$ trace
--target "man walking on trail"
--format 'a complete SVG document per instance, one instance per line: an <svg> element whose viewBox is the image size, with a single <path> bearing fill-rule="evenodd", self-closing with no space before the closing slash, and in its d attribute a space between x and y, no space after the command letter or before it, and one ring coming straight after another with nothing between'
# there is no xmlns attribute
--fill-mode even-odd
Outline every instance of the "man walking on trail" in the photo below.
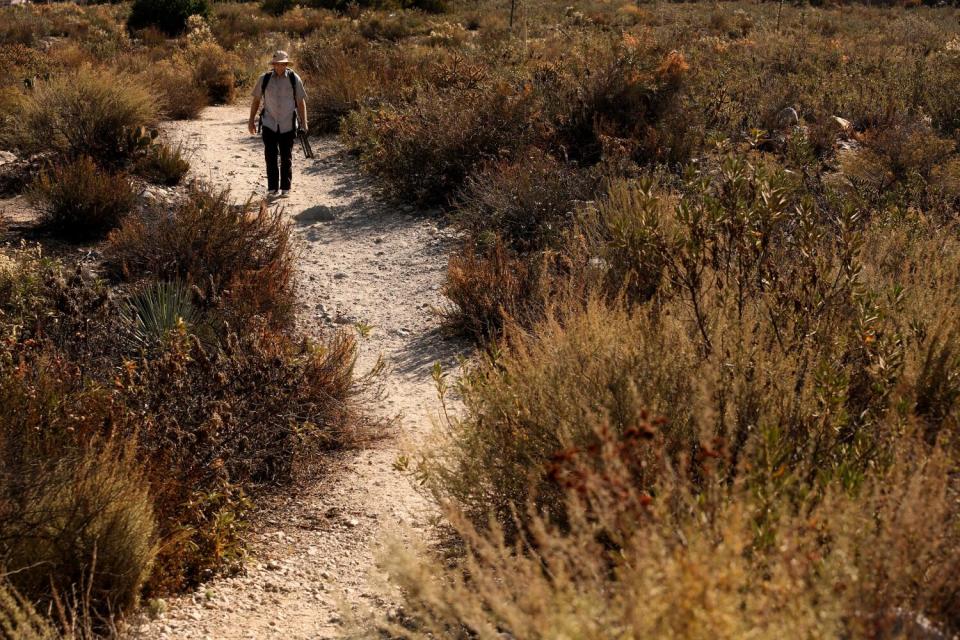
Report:
<svg viewBox="0 0 960 640"><path fill-rule="evenodd" d="M260 112L260 131L264 145L268 184L268 197L287 197L291 189L292 153L298 130L307 132L306 93L300 77L289 68L290 59L285 51L275 51L271 63L272 69L261 76L255 84L252 93L253 100L251 105L248 129L253 136L257 134L256 117Z"/></svg>

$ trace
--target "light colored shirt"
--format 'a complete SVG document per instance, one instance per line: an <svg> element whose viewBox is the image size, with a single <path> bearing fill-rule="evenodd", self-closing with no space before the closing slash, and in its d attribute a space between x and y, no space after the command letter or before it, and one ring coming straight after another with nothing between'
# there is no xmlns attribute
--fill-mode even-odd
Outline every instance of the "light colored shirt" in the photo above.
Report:
<svg viewBox="0 0 960 640"><path fill-rule="evenodd" d="M293 130L297 101L306 99L306 94L301 78L288 68L283 76L277 76L272 70L258 77L251 94L255 98L263 98L263 107L261 117L262 126L279 133L285 133ZM262 93L263 79L269 74L270 77L264 96ZM294 78L295 92L290 80L292 74Z"/></svg>

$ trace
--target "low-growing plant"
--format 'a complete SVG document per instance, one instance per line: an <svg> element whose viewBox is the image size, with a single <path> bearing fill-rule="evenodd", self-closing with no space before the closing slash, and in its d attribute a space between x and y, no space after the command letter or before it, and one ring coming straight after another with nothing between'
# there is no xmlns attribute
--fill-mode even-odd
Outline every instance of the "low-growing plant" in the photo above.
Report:
<svg viewBox="0 0 960 640"><path fill-rule="evenodd" d="M151 346L160 343L172 333L183 327L190 330L198 319L198 314L191 299L192 295L188 287L177 281L166 282L161 281L146 286L130 296L120 308L121 315L129 325L133 338L142 345Z"/></svg>
<svg viewBox="0 0 960 640"><path fill-rule="evenodd" d="M6 639L29 640L54 640L58 637L52 624L37 612L33 605L4 580L0 587L0 636Z"/></svg>
<svg viewBox="0 0 960 640"><path fill-rule="evenodd" d="M165 186L177 186L187 174L190 168L190 163L187 158L186 146L182 141L174 145L166 143L153 144L136 163L135 170L137 174L153 183Z"/></svg>
<svg viewBox="0 0 960 640"><path fill-rule="evenodd" d="M82 67L72 72L39 83L24 97L13 127L3 135L12 146L27 154L47 152L70 159L88 156L103 166L117 168L125 166L142 148L140 129L157 123L159 113L157 96L139 80L123 73L103 74L89 67Z"/></svg>
<svg viewBox="0 0 960 640"><path fill-rule="evenodd" d="M282 218L279 210L256 203L232 204L228 192L195 186L184 203L172 213L157 210L142 217L131 218L111 235L104 252L106 265L112 277L131 280L146 277L164 280L179 280L196 287L200 295L197 302L206 308L217 308L229 319L242 323L253 315L265 314L277 325L286 325L291 319L293 299L293 267L294 251L290 241L289 223Z"/></svg>
<svg viewBox="0 0 960 640"><path fill-rule="evenodd" d="M82 157L63 166L57 166L41 173L30 188L29 197L42 214L43 224L53 233L68 238L82 240L99 238L120 225L133 209L137 195L125 174L110 172L99 168L90 157Z"/></svg>
<svg viewBox="0 0 960 640"><path fill-rule="evenodd" d="M51 604L58 598L66 602L84 592L93 604L95 617L104 621L128 611L138 600L141 588L149 574L154 555L154 516L147 483L131 453L108 450L83 452L78 457L68 454L58 461L48 461L39 456L32 476L13 481L5 477L7 500L11 499L8 492L19 484L28 487L27 494L16 501L21 510L16 514L10 514L2 529L4 560L12 581L25 596Z"/></svg>
<svg viewBox="0 0 960 640"><path fill-rule="evenodd" d="M559 248L565 236L573 226L574 212L585 201L593 198L599 187L599 181L593 173L567 166L538 150L534 149L511 162L494 163L468 178L466 185L458 200L454 220L474 238L492 233L498 235L515 250L522 252Z"/></svg>
<svg viewBox="0 0 960 640"><path fill-rule="evenodd" d="M192 68L188 71L180 66L169 61L159 61L145 70L143 75L161 98L163 115L174 120L185 120L197 118L204 107L209 106L209 93L205 85L196 82L194 72Z"/></svg>

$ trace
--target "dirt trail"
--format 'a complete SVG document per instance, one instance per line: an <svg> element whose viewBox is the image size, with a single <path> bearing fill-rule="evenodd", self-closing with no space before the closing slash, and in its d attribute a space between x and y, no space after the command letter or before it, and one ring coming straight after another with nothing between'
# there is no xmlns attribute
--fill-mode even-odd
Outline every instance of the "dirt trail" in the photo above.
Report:
<svg viewBox="0 0 960 640"><path fill-rule="evenodd" d="M315 160L305 160L296 147L293 193L282 203L292 220L303 253L300 262L300 322L307 331L363 323L374 328L361 344L359 371L367 371L381 354L386 359L385 397L371 408L383 417L401 415L398 436L375 444L372 449L349 455L319 484L277 501L253 536L252 557L242 575L211 581L197 593L168 601L166 614L137 626L134 636L150 638L340 638L340 602L355 606L388 606L370 585L376 547L388 530L410 528L414 536L427 536L432 509L393 467L402 445L422 437L439 408L430 373L435 360L452 369L460 345L442 338L430 308L441 305L440 288L450 237L429 219L381 203L333 138L314 141ZM192 162L197 174L231 190L238 200L263 187L262 145L246 133L246 108L226 106L206 109L199 120L171 126L171 135L184 136L197 150Z"/></svg>

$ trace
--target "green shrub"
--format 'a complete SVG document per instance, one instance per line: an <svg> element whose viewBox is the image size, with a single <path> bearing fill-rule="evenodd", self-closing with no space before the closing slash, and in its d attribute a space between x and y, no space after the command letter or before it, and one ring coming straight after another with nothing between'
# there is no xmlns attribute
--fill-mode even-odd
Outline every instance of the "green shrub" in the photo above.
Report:
<svg viewBox="0 0 960 640"><path fill-rule="evenodd" d="M167 186L177 186L190 170L190 162L186 159L185 146L182 142L172 146L165 143L153 144L136 163L135 170L137 174L155 184Z"/></svg>
<svg viewBox="0 0 960 640"><path fill-rule="evenodd" d="M154 26L170 36L180 35L187 27L187 21L190 16L198 15L204 17L208 17L210 12L209 3L205 0L134 0L127 24L132 31Z"/></svg>
<svg viewBox="0 0 960 640"><path fill-rule="evenodd" d="M32 604L21 596L11 585L5 583L0 585L0 637L4 640L54 640L58 637L51 623L36 612Z"/></svg>
<svg viewBox="0 0 960 640"><path fill-rule="evenodd" d="M67 599L78 597L86 591L95 616L104 620L127 611L137 602L141 588L149 574L154 555L154 519L148 484L130 453L117 453L109 450L87 452L74 459L70 456L55 462L40 460L34 477L19 480L37 483L28 501L21 502L23 510L5 525L5 563L17 588L28 597L49 602L54 595Z"/></svg>
<svg viewBox="0 0 960 640"><path fill-rule="evenodd" d="M126 175L112 173L99 168L91 158L83 157L62 166L58 166L41 174L30 188L29 197L42 214L43 224L55 234L69 238L83 240L102 237L109 231L119 226L132 210L136 201L136 195Z"/></svg>
<svg viewBox="0 0 960 640"><path fill-rule="evenodd" d="M184 326L188 329L193 329L193 325L198 319L198 314L193 304L189 288L178 282L161 282L151 283L131 295L120 308L121 315L130 326L133 337L138 343L149 346L163 342L170 334Z"/></svg>
<svg viewBox="0 0 960 640"><path fill-rule="evenodd" d="M292 318L294 249L291 244L289 223L285 221L278 210L271 211L263 204L232 204L228 193L195 186L186 201L172 213L157 211L142 217L130 218L110 236L104 255L107 269L115 278L134 279L146 277L163 280L179 280L196 287L200 293L199 303L205 308L218 308L228 319L243 323L253 315L266 314L278 325L287 325Z"/></svg>
<svg viewBox="0 0 960 640"><path fill-rule="evenodd" d="M77 70L40 83L25 96L11 130L4 134L13 146L25 153L51 152L69 159L88 156L103 166L116 168L122 167L144 148L144 133L141 129L158 121L158 97L137 78L121 73L105 74L86 66Z"/></svg>

